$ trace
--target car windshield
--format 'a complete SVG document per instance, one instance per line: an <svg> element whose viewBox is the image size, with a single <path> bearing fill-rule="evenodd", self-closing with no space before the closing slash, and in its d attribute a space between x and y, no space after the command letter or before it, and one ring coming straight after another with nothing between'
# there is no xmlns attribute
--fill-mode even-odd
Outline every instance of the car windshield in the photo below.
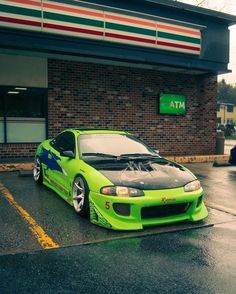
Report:
<svg viewBox="0 0 236 294"><path fill-rule="evenodd" d="M89 157L93 157L107 158L107 159L111 158L115 158L125 156L131 157L144 156L156 156L155 151L133 136L124 134L85 134L79 136L79 154L82 159Z"/></svg>

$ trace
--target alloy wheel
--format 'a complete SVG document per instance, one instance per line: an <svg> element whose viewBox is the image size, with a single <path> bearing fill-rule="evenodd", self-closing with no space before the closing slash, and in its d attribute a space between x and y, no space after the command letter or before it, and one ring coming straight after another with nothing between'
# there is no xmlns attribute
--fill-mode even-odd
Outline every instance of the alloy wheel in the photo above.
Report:
<svg viewBox="0 0 236 294"><path fill-rule="evenodd" d="M38 182L40 178L41 172L41 164L39 159L37 158L36 157L34 164L33 174L34 178L35 181Z"/></svg>
<svg viewBox="0 0 236 294"><path fill-rule="evenodd" d="M85 185L83 179L81 177L77 177L75 181L73 187L73 202L74 208L77 213L80 213L82 210L84 205L85 197L85 193L86 193L85 189Z"/></svg>

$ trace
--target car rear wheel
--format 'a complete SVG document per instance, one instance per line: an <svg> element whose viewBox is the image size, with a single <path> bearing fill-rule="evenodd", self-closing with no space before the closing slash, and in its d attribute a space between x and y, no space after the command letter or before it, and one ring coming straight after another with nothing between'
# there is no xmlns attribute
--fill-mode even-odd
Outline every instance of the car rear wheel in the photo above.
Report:
<svg viewBox="0 0 236 294"><path fill-rule="evenodd" d="M89 193L89 189L87 184L83 177L79 176L75 179L75 180L73 184L73 194L72 192L73 198L73 205L76 212L81 216L88 216L89 214L89 196L88 198Z"/></svg>
<svg viewBox="0 0 236 294"><path fill-rule="evenodd" d="M38 184L42 184L43 180L43 175L41 163L39 158L36 158L34 164L33 175L35 182L40 183Z"/></svg>

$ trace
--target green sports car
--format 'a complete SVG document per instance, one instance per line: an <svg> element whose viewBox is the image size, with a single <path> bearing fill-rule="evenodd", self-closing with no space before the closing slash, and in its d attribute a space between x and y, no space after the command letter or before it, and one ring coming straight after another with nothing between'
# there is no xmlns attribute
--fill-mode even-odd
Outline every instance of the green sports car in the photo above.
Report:
<svg viewBox="0 0 236 294"><path fill-rule="evenodd" d="M105 130L86 130L73 128L64 131L53 139L42 142L37 149L34 166L34 180L38 183L42 183L52 189L71 205L80 216L89 216L92 223L108 228L119 230L137 230L147 226L165 224L183 221L198 221L207 217L208 213L203 201L203 190L200 183L194 175L184 167L159 156L157 152L128 132Z"/></svg>

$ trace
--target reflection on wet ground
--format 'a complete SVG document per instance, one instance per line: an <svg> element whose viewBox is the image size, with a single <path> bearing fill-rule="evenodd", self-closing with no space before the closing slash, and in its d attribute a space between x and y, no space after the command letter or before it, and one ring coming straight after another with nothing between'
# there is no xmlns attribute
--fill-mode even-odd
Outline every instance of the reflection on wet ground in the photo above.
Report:
<svg viewBox="0 0 236 294"><path fill-rule="evenodd" d="M0 256L0 270L1 280L0 285L3 293L13 293L16 288L23 293L26 288L28 292L47 293L203 293L221 293L234 294L236 286L236 242L235 220L233 223L227 223L208 228L161 234L137 238L116 240L82 246L76 246L54 250L36 252L32 254L24 254Z"/></svg>
<svg viewBox="0 0 236 294"><path fill-rule="evenodd" d="M212 163L195 163L193 164L185 164L185 166L191 170L201 181L202 185L204 189L205 196L208 202L213 202L220 205L236 210L236 166L213 167Z"/></svg>

